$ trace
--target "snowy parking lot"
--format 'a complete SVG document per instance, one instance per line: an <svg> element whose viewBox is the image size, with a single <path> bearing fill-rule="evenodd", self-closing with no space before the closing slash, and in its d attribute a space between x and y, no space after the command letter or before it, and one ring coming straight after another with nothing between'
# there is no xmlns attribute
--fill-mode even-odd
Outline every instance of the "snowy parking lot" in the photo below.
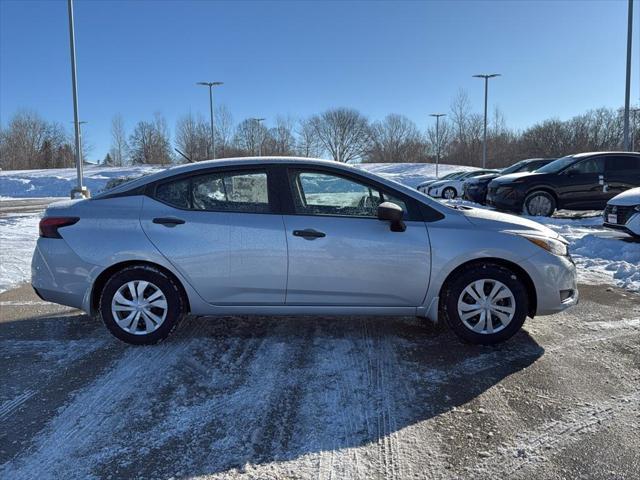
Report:
<svg viewBox="0 0 640 480"><path fill-rule="evenodd" d="M114 340L100 323L75 310L40 301L25 284L44 200L27 197L60 197L70 189L73 171L0 172L0 356L4 365L0 373L0 478L392 478L636 478L640 467L640 343L640 244L602 228L599 212L562 213L542 222L567 238L579 270L581 298L579 306L557 315L528 320L523 331L507 343L493 348L462 345L446 328L435 327L413 318L375 318L239 317L187 319L169 341L154 347L131 347ZM434 174L432 165L366 165L368 169L411 185ZM87 175L95 192L118 173L117 169L88 168ZM146 173L127 169L126 175Z"/></svg>

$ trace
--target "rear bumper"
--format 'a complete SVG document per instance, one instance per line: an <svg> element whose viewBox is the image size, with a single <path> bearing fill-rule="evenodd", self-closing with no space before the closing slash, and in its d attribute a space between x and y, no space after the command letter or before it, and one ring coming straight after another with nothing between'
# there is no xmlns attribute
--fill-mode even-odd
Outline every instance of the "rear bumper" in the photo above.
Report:
<svg viewBox="0 0 640 480"><path fill-rule="evenodd" d="M39 297L43 300L68 306L86 311L87 303L91 289L91 274L96 266L83 261L73 251L63 239L39 238L32 258L31 271L32 275L31 284Z"/></svg>

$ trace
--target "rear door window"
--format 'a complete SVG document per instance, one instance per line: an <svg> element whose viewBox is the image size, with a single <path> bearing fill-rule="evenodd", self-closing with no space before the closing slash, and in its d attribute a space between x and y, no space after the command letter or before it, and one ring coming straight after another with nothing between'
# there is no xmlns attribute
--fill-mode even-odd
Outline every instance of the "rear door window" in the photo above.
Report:
<svg viewBox="0 0 640 480"><path fill-rule="evenodd" d="M640 174L640 159L632 156L612 156L606 158L606 169L608 173L621 173Z"/></svg>
<svg viewBox="0 0 640 480"><path fill-rule="evenodd" d="M266 171L243 171L239 172L218 172L193 176L188 178L162 183L156 187L155 198L162 202L178 208L205 211L224 211L254 213L269 213L270 210L267 175Z"/></svg>

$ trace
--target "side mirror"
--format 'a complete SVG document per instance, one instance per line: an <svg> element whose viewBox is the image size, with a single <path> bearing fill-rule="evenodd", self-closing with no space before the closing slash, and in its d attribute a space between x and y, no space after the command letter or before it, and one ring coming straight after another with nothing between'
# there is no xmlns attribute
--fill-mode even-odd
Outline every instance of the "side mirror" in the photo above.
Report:
<svg viewBox="0 0 640 480"><path fill-rule="evenodd" d="M571 176L569 177L577 175L581 172L580 171L578 168L574 167L571 167L565 171L566 175Z"/></svg>
<svg viewBox="0 0 640 480"><path fill-rule="evenodd" d="M382 221L386 221L390 222L390 229L394 232L403 232L406 230L406 226L403 220L404 212L402 208L396 204L391 202L383 202L378 206L377 213L378 219Z"/></svg>

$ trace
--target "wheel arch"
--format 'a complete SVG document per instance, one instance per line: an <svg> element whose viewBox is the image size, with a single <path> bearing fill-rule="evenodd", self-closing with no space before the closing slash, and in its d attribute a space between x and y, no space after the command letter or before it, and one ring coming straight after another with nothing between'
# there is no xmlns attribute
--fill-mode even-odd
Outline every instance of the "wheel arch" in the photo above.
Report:
<svg viewBox="0 0 640 480"><path fill-rule="evenodd" d="M556 208L560 208L560 199L556 191L553 187L546 185L537 185L532 187L526 191L523 201L523 209L524 207L524 203L529 195L537 191L543 191L551 195L554 199L556 203Z"/></svg>
<svg viewBox="0 0 640 480"><path fill-rule="evenodd" d="M443 308L444 292L450 282L459 274L466 269L472 266L479 266L489 264L497 265L512 270L524 282L529 300L529 308L528 315L531 319L536 315L537 305L537 295L534 283L529 274L519 265L511 261L500 258L492 257L475 259L470 260L458 266L449 273L442 284L439 293L439 310Z"/></svg>
<svg viewBox="0 0 640 480"><path fill-rule="evenodd" d="M190 301L185 288L181 281L175 274L165 267L154 262L139 260L130 260L117 263L106 268L98 275L93 283L90 298L90 310L93 315L97 310L101 293L108 280L116 273L126 268L134 266L142 266L153 267L169 277L175 282L179 289L182 298L186 307L186 313L191 311Z"/></svg>

